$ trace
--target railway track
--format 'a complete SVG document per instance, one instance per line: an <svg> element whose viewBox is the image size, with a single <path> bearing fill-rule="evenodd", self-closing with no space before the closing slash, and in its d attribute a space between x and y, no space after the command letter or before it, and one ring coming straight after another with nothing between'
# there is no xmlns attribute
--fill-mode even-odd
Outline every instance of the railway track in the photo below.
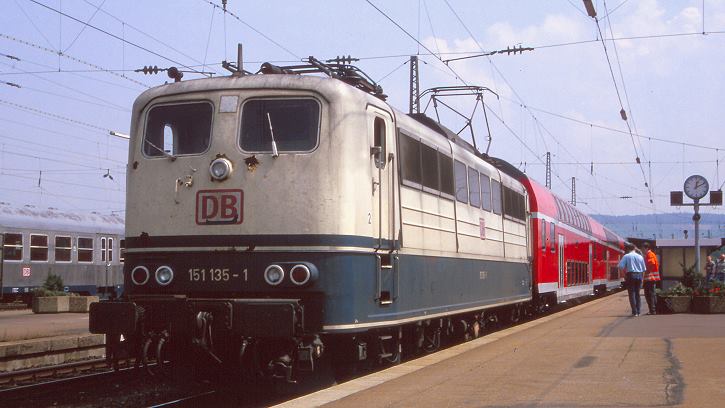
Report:
<svg viewBox="0 0 725 408"><path fill-rule="evenodd" d="M124 361L116 373L104 358L78 362L0 374L0 407L6 406L15 408L45 406L75 407L138 406L157 407L210 406L262 407L271 405L327 387L332 383L314 385L303 390L292 391L279 388L273 385L264 383L228 385L221 386L213 382L197 382L180 386L161 376L149 376L143 368L136 369L133 359ZM499 323L489 327L484 336L531 319L524 318L515 323ZM347 379L363 376L388 367L382 366L375 369L364 369ZM555 313L579 301L553 308L549 313Z"/></svg>

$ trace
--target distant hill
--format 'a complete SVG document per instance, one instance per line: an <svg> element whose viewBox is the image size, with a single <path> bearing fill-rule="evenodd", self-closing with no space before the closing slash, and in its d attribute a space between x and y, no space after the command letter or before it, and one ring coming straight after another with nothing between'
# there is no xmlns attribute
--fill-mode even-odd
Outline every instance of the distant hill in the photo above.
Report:
<svg viewBox="0 0 725 408"><path fill-rule="evenodd" d="M623 237L669 239L681 239L685 237L683 230L688 230L688 237L692 238L694 233L694 224L692 220L692 213L664 213L666 214L617 216L607 215L591 215L598 221ZM725 237L725 214L702 213L700 224L700 236L706 238L720 238Z"/></svg>

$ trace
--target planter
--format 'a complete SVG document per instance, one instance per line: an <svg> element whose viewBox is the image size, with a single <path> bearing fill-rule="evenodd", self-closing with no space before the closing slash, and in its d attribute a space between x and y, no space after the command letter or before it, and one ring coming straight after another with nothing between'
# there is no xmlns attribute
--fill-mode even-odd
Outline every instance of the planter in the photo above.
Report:
<svg viewBox="0 0 725 408"><path fill-rule="evenodd" d="M725 313L725 297L717 296L694 296L693 301L692 308L694 313L707 314Z"/></svg>
<svg viewBox="0 0 725 408"><path fill-rule="evenodd" d="M74 313L88 313L89 309L89 305L93 302L99 302L99 296L69 296L69 312Z"/></svg>
<svg viewBox="0 0 725 408"><path fill-rule="evenodd" d="M657 313L686 313L691 310L692 298L689 296L657 296Z"/></svg>
<svg viewBox="0 0 725 408"><path fill-rule="evenodd" d="M34 313L42 314L47 313L61 313L69 311L69 296L52 296L50 297L34 297L33 302L32 309Z"/></svg>

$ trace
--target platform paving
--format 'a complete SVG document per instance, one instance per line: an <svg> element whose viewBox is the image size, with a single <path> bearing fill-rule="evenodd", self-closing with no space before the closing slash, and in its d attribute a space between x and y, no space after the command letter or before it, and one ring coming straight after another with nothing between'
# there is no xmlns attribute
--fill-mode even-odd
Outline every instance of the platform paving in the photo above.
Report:
<svg viewBox="0 0 725 408"><path fill-rule="evenodd" d="M22 310L0 311L0 342L14 341L38 338L79 334L88 334L88 313L37 314L34 314L30 309Z"/></svg>
<svg viewBox="0 0 725 408"><path fill-rule="evenodd" d="M631 317L626 292L620 292L535 321L504 330L431 356L425 357L282 404L287 407L481 407L725 407L725 315L700 315L692 314Z"/></svg>

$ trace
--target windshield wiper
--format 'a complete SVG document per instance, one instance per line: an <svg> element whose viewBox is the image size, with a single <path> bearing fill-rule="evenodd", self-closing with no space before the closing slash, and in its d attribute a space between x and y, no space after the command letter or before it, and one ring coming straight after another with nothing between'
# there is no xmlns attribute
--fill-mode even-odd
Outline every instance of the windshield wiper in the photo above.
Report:
<svg viewBox="0 0 725 408"><path fill-rule="evenodd" d="M279 156L279 155L276 143L274 136L272 124L271 119L269 112L266 113L266 114L268 121L270 133L272 141L272 157L275 158Z"/></svg>
<svg viewBox="0 0 725 408"><path fill-rule="evenodd" d="M168 152L157 146L153 143L146 139L144 139L144 142L148 144L152 147L159 151L163 156L168 157L171 161L175 161L177 157L175 155L171 154Z"/></svg>

